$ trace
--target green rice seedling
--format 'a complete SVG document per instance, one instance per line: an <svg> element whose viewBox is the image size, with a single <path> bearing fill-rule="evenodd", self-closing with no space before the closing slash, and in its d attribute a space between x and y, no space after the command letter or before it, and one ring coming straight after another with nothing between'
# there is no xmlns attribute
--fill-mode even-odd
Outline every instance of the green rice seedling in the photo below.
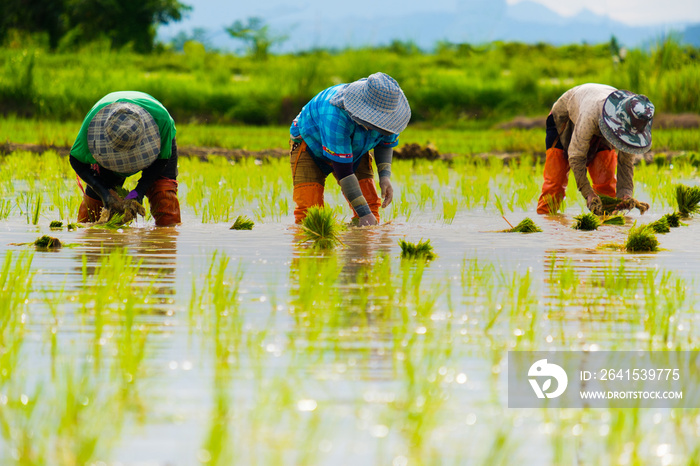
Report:
<svg viewBox="0 0 700 466"><path fill-rule="evenodd" d="M42 205L42 198L40 193L36 198L35 203L33 207L32 223L33 225L37 225L39 221L39 217Z"/></svg>
<svg viewBox="0 0 700 466"><path fill-rule="evenodd" d="M49 228L53 230L56 229L62 229L63 225L63 223L64 222L55 220L50 222Z"/></svg>
<svg viewBox="0 0 700 466"><path fill-rule="evenodd" d="M630 229L627 240L625 244L625 249L629 252L652 252L658 250L658 242L653 229L650 225L643 225L638 227L634 226Z"/></svg>
<svg viewBox="0 0 700 466"><path fill-rule="evenodd" d="M557 202L555 197L553 195L547 194L545 197L545 201L548 208L549 213L551 214L555 214L561 209L563 209L563 202Z"/></svg>
<svg viewBox="0 0 700 466"><path fill-rule="evenodd" d="M70 231L74 231L81 227L81 225L77 223L68 223L67 228Z"/></svg>
<svg viewBox="0 0 700 466"><path fill-rule="evenodd" d="M623 215L621 214L617 214L619 215L605 216L601 219L601 224L604 225L624 225L625 223L625 219Z"/></svg>
<svg viewBox="0 0 700 466"><path fill-rule="evenodd" d="M499 195L495 195L495 204L502 217L511 228L511 229L515 228L507 219L504 214L504 209Z"/></svg>
<svg viewBox="0 0 700 466"><path fill-rule="evenodd" d="M669 227L674 228L680 227L682 225L686 225L680 221L681 217L681 214L677 212L673 212L673 213L666 214L661 218L665 218L669 226Z"/></svg>
<svg viewBox="0 0 700 466"><path fill-rule="evenodd" d="M417 243L412 243L402 239L397 242L401 248L401 258L406 259L425 259L429 261L435 259L436 256L429 239L425 241L421 240Z"/></svg>
<svg viewBox="0 0 700 466"><path fill-rule="evenodd" d="M662 217L656 221L649 224L649 226L653 229L655 233L662 234L670 232L670 226L666 217Z"/></svg>
<svg viewBox="0 0 700 466"><path fill-rule="evenodd" d="M315 248L324 249L331 249L342 243L340 233L343 228L337 219L333 208L325 206L314 206L308 209L307 214L301 224L302 242L311 242Z"/></svg>
<svg viewBox="0 0 700 466"><path fill-rule="evenodd" d="M693 214L700 212L700 186L689 187L684 185L677 185L676 190L676 200L678 208L678 212L683 217L688 217Z"/></svg>
<svg viewBox="0 0 700 466"><path fill-rule="evenodd" d="M0 220L2 220L8 218L11 212L12 204L11 200L7 199L5 200L0 200Z"/></svg>
<svg viewBox="0 0 700 466"><path fill-rule="evenodd" d="M254 223L251 219L246 216L239 215L236 219L234 223L230 228L232 230L253 230Z"/></svg>
<svg viewBox="0 0 700 466"><path fill-rule="evenodd" d="M590 231L597 230L601 223L600 218L594 214L589 212L574 217L575 221L572 228L585 231Z"/></svg>
<svg viewBox="0 0 700 466"><path fill-rule="evenodd" d="M505 232L512 232L529 233L542 232L542 229L535 224L528 216L527 218L523 219L519 224L512 228L504 231Z"/></svg>
<svg viewBox="0 0 700 466"><path fill-rule="evenodd" d="M57 249L62 247L61 241L57 238L48 236L49 235L45 235L35 240L33 244L38 248L49 249Z"/></svg>
<svg viewBox="0 0 700 466"><path fill-rule="evenodd" d="M0 265L0 347L2 351L0 355L0 387L12 377L14 370L17 366L23 338L25 321L22 317L27 310L35 272L31 269L33 254L28 251L22 252L15 258L11 251L6 251L4 260Z"/></svg>
<svg viewBox="0 0 700 466"><path fill-rule="evenodd" d="M458 199L452 199L450 200L443 200L443 213L444 223L448 224L452 224L456 215L457 210L458 206Z"/></svg>
<svg viewBox="0 0 700 466"><path fill-rule="evenodd" d="M29 192L31 193L21 193L15 200L16 203L21 212L26 218L27 224L37 225L41 208L42 202L40 193Z"/></svg>

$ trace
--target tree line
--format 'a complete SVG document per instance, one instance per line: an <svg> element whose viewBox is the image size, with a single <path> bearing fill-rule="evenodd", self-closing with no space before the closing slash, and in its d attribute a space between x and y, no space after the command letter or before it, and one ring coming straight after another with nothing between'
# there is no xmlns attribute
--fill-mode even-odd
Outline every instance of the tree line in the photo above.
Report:
<svg viewBox="0 0 700 466"><path fill-rule="evenodd" d="M113 47L120 48L130 45L136 52L147 53L153 50L157 26L182 19L182 15L191 10L190 6L184 4L177 0L1 0L0 5L0 43L4 43L11 31L15 30L28 33L42 33L47 35L49 47L54 50L60 46L72 46L107 38Z"/></svg>

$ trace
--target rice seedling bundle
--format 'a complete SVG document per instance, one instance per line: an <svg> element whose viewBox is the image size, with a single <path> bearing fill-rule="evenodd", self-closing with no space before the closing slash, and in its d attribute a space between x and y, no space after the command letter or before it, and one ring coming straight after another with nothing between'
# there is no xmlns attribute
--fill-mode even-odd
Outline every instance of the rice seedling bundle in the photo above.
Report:
<svg viewBox="0 0 700 466"><path fill-rule="evenodd" d="M700 186L690 187L682 185L678 185L676 188L676 200L678 207L678 211L682 217L688 217L693 214L700 212Z"/></svg>
<svg viewBox="0 0 700 466"><path fill-rule="evenodd" d="M607 217L602 218L602 224L605 225L624 225L625 223L625 219L623 215L619 214L620 215L615 215Z"/></svg>
<svg viewBox="0 0 700 466"><path fill-rule="evenodd" d="M254 222L249 218L245 216L241 216L239 215L230 229L233 230L253 230Z"/></svg>
<svg viewBox="0 0 700 466"><path fill-rule="evenodd" d="M682 224L680 221L681 216L679 212L676 212L672 213L666 214L661 218L665 218L668 224L671 228L676 228L681 226Z"/></svg>
<svg viewBox="0 0 700 466"><path fill-rule="evenodd" d="M599 195L600 199L602 203L604 213L609 214L616 211L619 204L623 200L617 198L604 195Z"/></svg>
<svg viewBox="0 0 700 466"><path fill-rule="evenodd" d="M417 243L412 243L400 238L398 243L401 248L401 257L404 259L421 259L432 260L436 257L429 239L424 241L422 240Z"/></svg>
<svg viewBox="0 0 700 466"><path fill-rule="evenodd" d="M301 232L303 236L302 242L312 242L314 247L321 249L331 249L342 242L340 238L340 233L343 228L336 218L334 212L331 208L324 206L315 206L308 209L307 214L301 224Z"/></svg>
<svg viewBox="0 0 700 466"><path fill-rule="evenodd" d="M601 221L599 217L592 213L585 213L574 217L574 221L573 228L578 230L589 231L597 230L601 223Z"/></svg>
<svg viewBox="0 0 700 466"><path fill-rule="evenodd" d="M657 233L661 234L670 232L670 226L666 217L661 217L661 218L654 222L648 225L654 230L655 233Z"/></svg>
<svg viewBox="0 0 700 466"><path fill-rule="evenodd" d="M57 249L62 247L60 240L58 238L47 236L49 235L45 235L35 240L33 244L38 248L51 249Z"/></svg>
<svg viewBox="0 0 700 466"><path fill-rule="evenodd" d="M521 222L511 229L505 230L503 231L508 232L512 232L529 233L542 232L542 229L535 224L534 221L529 218L524 218Z"/></svg>
<svg viewBox="0 0 700 466"><path fill-rule="evenodd" d="M628 252L650 252L658 250L658 242L653 229L650 225L645 225L638 227L632 227L629 232L625 247Z"/></svg>

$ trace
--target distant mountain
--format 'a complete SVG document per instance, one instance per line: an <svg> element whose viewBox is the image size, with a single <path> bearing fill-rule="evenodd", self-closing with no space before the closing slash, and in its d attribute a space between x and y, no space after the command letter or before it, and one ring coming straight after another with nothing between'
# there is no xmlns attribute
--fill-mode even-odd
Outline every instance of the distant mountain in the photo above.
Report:
<svg viewBox="0 0 700 466"><path fill-rule="evenodd" d="M505 0L457 0L456 7L431 12L411 11L404 13L398 8L389 9L392 3L375 2L376 8L350 8L341 11L316 5L311 0L296 8L271 9L269 16L263 16L273 32L288 35L288 40L276 50L284 52L306 50L314 48L336 48L385 45L395 40L410 41L425 50L432 50L439 41L481 43L497 40L532 43L545 42L557 45L572 43L604 43L614 34L621 45L633 48L655 40L668 32L664 26L633 27L585 10L572 17L564 17L538 3L523 1L509 6ZM218 14L220 25L210 18L203 24L190 24L189 32L194 27L203 27L210 31L210 44L224 50L236 50L242 46L222 32L224 26L246 17ZM186 23L176 23L159 31L159 38L166 42L185 28ZM688 28L687 37L697 38L700 34L697 29ZM433 0L439 6L446 3ZM219 11L229 12L230 8Z"/></svg>
<svg viewBox="0 0 700 466"><path fill-rule="evenodd" d="M687 27L684 32L682 36L684 42L695 46L696 47L700 47L700 24L696 24Z"/></svg>

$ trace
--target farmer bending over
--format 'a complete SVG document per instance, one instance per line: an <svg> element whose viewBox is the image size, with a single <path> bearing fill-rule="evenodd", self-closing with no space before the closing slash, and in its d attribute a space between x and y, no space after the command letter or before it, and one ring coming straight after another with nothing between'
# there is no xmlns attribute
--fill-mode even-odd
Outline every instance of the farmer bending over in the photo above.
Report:
<svg viewBox="0 0 700 466"><path fill-rule="evenodd" d="M293 197L296 207L294 212L296 224L305 218L308 207L323 205L324 182L329 174L333 173L354 213L353 219L358 219L359 226L376 225L379 221L379 206L386 207L392 202L393 188L390 181L393 148L398 144L398 135L408 124L411 113L407 99L396 81L385 73L376 73L352 83L336 85L321 92L305 105L290 127L290 157L294 188ZM377 193L369 151L374 149L383 203Z"/></svg>
<svg viewBox="0 0 700 466"><path fill-rule="evenodd" d="M145 211L141 205L144 195L148 197L152 214L157 226L175 225L181 222L179 202L177 196L177 150L175 138L176 130L173 119L163 105L150 95L135 90L109 93L95 104L84 120L76 140L70 151L70 162L77 175L88 185L78 212L78 222L94 222L100 219L103 206L110 211L110 215L116 212L124 214L126 222L138 214L144 215ZM113 189L123 185L125 178L140 171L141 176L135 188L121 199Z"/></svg>
<svg viewBox="0 0 700 466"><path fill-rule="evenodd" d="M575 87L565 93L556 101L546 122L546 160L544 170L544 181L537 209L538 214L555 213L564 197L568 179L569 166L573 171L578 188L585 199L590 211L599 215L604 212L599 194L622 199L616 210L632 209L636 204L643 213L649 206L645 203L638 203L633 198L633 174L634 154L645 154L651 146L651 130L654 107L647 97L605 85L588 83ZM587 167L593 186L589 182L586 173ZM617 180L615 173L617 166Z"/></svg>

